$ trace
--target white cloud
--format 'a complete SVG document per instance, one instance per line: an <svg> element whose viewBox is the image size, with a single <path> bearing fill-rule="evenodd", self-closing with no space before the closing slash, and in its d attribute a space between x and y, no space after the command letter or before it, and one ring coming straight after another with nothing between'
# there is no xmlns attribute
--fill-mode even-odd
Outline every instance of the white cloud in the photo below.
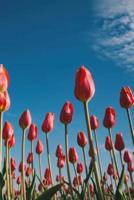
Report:
<svg viewBox="0 0 134 200"><path fill-rule="evenodd" d="M110 0L112 1L105 0L101 0L101 4L100 2L99 4L100 0L97 0L96 5L95 11L96 15L95 21L96 29L94 36L95 42L93 46L94 49L104 56L113 60L119 65L125 67L127 71L134 71L134 0Z"/></svg>

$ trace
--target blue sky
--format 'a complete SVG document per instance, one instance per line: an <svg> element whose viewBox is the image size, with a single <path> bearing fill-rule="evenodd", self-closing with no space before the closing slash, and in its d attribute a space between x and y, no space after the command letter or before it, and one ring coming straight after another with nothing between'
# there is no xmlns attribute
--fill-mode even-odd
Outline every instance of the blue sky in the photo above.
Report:
<svg viewBox="0 0 134 200"><path fill-rule="evenodd" d="M105 29L103 29L107 16L103 16L102 8L99 8L99 2L93 3L87 0L83 1L78 0L73 2L70 0L64 2L60 0L56 1L28 1L19 2L15 0L11 2L1 2L0 23L1 30L0 33L0 54L1 62L5 65L9 72L11 77L11 81L9 91L11 99L11 108L5 115L5 120L10 120L14 125L16 141L16 146L11 154L16 158L18 163L21 155L19 150L21 143L22 134L18 124L18 120L22 112L28 107L31 111L33 122L37 123L39 130L39 137L44 143L44 153L42 157L43 162L43 173L46 166L46 153L45 138L40 128L46 112L55 112L55 130L49 135L52 158L52 162L56 163L54 155L56 145L60 143L64 146L64 130L63 126L59 121L59 116L61 108L65 101L69 100L73 103L75 111L73 121L69 128L70 146L76 145L76 138L78 130L86 130L84 119L82 104L76 100L73 93L74 87L74 79L77 68L82 64L86 65L91 72L94 78L96 87L96 93L90 104L90 113L98 116L100 121L100 128L98 131L98 136L104 167L109 158L104 159L104 154L103 145L107 134L107 130L103 128L102 124L105 108L110 105L116 109L117 113L117 124L113 131L113 138L116 132L122 131L127 145L131 149L131 140L125 111L119 107L119 93L122 86L128 85L134 90L133 77L133 68L130 62L124 63L120 57L116 58L111 56L115 53L116 44L111 48L103 42L111 39ZM81 150L76 146L81 161L82 161ZM53 169L55 175L58 172L53 163ZM29 144L27 141L26 146L26 152L28 153ZM106 5L104 0L102 5ZM112 8L108 4L107 8ZM117 55L121 52L117 51ZM119 14L117 9L116 14ZM127 12L129 15L129 8ZM107 57L107 52L109 52Z"/></svg>

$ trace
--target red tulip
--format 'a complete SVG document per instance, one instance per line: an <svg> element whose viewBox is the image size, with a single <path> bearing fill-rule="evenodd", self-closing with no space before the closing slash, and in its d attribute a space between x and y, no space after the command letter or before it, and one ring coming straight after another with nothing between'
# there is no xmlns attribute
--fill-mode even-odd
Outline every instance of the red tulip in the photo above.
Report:
<svg viewBox="0 0 134 200"><path fill-rule="evenodd" d="M33 153L31 153L33 152L29 153L27 159L27 163L29 164L33 163Z"/></svg>
<svg viewBox="0 0 134 200"><path fill-rule="evenodd" d="M130 88L131 87L124 87L121 89L120 96L120 104L122 107L127 109L134 105L134 97Z"/></svg>
<svg viewBox="0 0 134 200"><path fill-rule="evenodd" d="M124 183L127 184L129 180L129 176L128 173L126 173L124 179Z"/></svg>
<svg viewBox="0 0 134 200"><path fill-rule="evenodd" d="M16 162L14 158L11 158L10 161L10 165L12 173L14 170L15 172L16 166Z"/></svg>
<svg viewBox="0 0 134 200"><path fill-rule="evenodd" d="M77 142L80 147L83 148L87 145L88 141L86 136L84 132L80 131L77 136Z"/></svg>
<svg viewBox="0 0 134 200"><path fill-rule="evenodd" d="M37 127L33 122L30 126L28 134L28 140L31 141L35 140L37 138L38 128Z"/></svg>
<svg viewBox="0 0 134 200"><path fill-rule="evenodd" d="M76 163L78 159L78 155L74 147L71 147L69 150L69 160L72 164Z"/></svg>
<svg viewBox="0 0 134 200"><path fill-rule="evenodd" d="M41 140L38 140L36 148L36 153L40 155L43 151L43 145Z"/></svg>
<svg viewBox="0 0 134 200"><path fill-rule="evenodd" d="M111 140L110 136L107 136L106 138L105 145L105 149L109 151L113 150L112 149L113 142Z"/></svg>
<svg viewBox="0 0 134 200"><path fill-rule="evenodd" d="M6 142L7 141L13 136L14 132L12 125L10 122L6 122L4 123L3 132L3 138Z"/></svg>
<svg viewBox="0 0 134 200"><path fill-rule="evenodd" d="M20 171L21 173L23 168L25 172L26 169L26 165L24 163L22 166L22 162L20 162L19 167L19 173Z"/></svg>
<svg viewBox="0 0 134 200"><path fill-rule="evenodd" d="M93 79L91 74L87 68L83 66L81 66L77 72L76 74L75 83L75 88L74 93L76 98L81 101L84 102L91 100L94 95L95 91L95 87Z"/></svg>
<svg viewBox="0 0 134 200"><path fill-rule="evenodd" d="M117 135L116 133L115 147L116 150L121 151L125 148L125 146L123 138L122 133L118 133Z"/></svg>
<svg viewBox="0 0 134 200"><path fill-rule="evenodd" d="M16 179L18 180L16 181L19 186L21 182L21 177L20 176Z"/></svg>
<svg viewBox="0 0 134 200"><path fill-rule="evenodd" d="M94 186L91 184L89 184L89 191L92 197L94 196Z"/></svg>
<svg viewBox="0 0 134 200"><path fill-rule="evenodd" d="M13 135L8 141L8 145L9 149L13 148L15 144L15 136Z"/></svg>
<svg viewBox="0 0 134 200"><path fill-rule="evenodd" d="M41 182L38 186L38 190L41 192L43 188L43 186Z"/></svg>
<svg viewBox="0 0 134 200"><path fill-rule="evenodd" d="M92 130L96 130L99 126L99 122L97 117L94 115L93 114L90 118L90 122L91 128Z"/></svg>
<svg viewBox="0 0 134 200"><path fill-rule="evenodd" d="M79 185L79 181L77 177L74 177L73 182L74 187L77 187Z"/></svg>
<svg viewBox="0 0 134 200"><path fill-rule="evenodd" d="M127 163L128 165L128 171L130 172L134 172L134 165L132 160L131 162Z"/></svg>
<svg viewBox="0 0 134 200"><path fill-rule="evenodd" d="M57 158L60 158L63 154L63 150L61 145L59 145L61 144L57 145L56 153L55 153Z"/></svg>
<svg viewBox="0 0 134 200"><path fill-rule="evenodd" d="M77 163L77 173L80 174L82 173L84 168L82 163Z"/></svg>
<svg viewBox="0 0 134 200"><path fill-rule="evenodd" d="M27 167L26 172L27 173L25 173L28 178L32 173L33 171L31 167Z"/></svg>
<svg viewBox="0 0 134 200"><path fill-rule="evenodd" d="M4 112L8 110L10 106L10 99L7 91L3 91L5 92L1 92L0 95L0 112Z"/></svg>
<svg viewBox="0 0 134 200"><path fill-rule="evenodd" d="M59 168L63 168L65 164L65 159L66 161L65 156L66 155L63 155L59 157L57 161L57 167Z"/></svg>
<svg viewBox="0 0 134 200"><path fill-rule="evenodd" d="M62 179L63 178L59 175L57 175L56 178L56 182L60 182Z"/></svg>
<svg viewBox="0 0 134 200"><path fill-rule="evenodd" d="M103 122L104 127L108 128L112 128L115 124L115 114L116 116L115 111L112 107L108 107L105 112L105 114Z"/></svg>
<svg viewBox="0 0 134 200"><path fill-rule="evenodd" d="M45 172L44 177L47 181L47 184L50 185L51 183L51 173L49 168L46 168Z"/></svg>
<svg viewBox="0 0 134 200"><path fill-rule="evenodd" d="M83 184L83 180L82 176L79 175L78 178L79 185L82 185Z"/></svg>
<svg viewBox="0 0 134 200"><path fill-rule="evenodd" d="M132 162L132 154L127 150L125 150L124 155L123 157L125 162L128 163Z"/></svg>
<svg viewBox="0 0 134 200"><path fill-rule="evenodd" d="M45 133L51 132L53 130L54 126L54 113L50 113L50 112L46 114L44 121L42 125L42 131Z"/></svg>
<svg viewBox="0 0 134 200"><path fill-rule="evenodd" d="M71 122L72 121L73 113L74 111L73 106L71 102L67 101L64 105L61 111L60 116L60 121L65 124L67 124Z"/></svg>
<svg viewBox="0 0 134 200"><path fill-rule="evenodd" d="M7 71L4 67L3 64L0 64L0 92L6 91L8 87L9 83L9 75Z"/></svg>
<svg viewBox="0 0 134 200"><path fill-rule="evenodd" d="M25 110L27 111L24 111L19 120L19 124L22 129L26 129L27 128L31 125L31 120L32 122L31 117L31 115L29 110Z"/></svg>
<svg viewBox="0 0 134 200"><path fill-rule="evenodd" d="M108 166L107 172L109 176L110 174L110 176L114 174L114 168L112 164L110 163Z"/></svg>

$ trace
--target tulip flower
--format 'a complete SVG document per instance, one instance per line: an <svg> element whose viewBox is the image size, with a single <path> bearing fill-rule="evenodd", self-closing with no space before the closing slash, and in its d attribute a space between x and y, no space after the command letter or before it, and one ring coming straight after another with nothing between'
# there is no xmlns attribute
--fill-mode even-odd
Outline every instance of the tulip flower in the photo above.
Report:
<svg viewBox="0 0 134 200"><path fill-rule="evenodd" d="M94 115L93 114L90 118L91 129L93 130L94 134L95 143L97 152L97 156L99 167L101 177L101 181L103 179L102 170L101 160L100 155L98 142L97 137L96 130L97 130L99 126L99 122L98 118Z"/></svg>
<svg viewBox="0 0 134 200"><path fill-rule="evenodd" d="M131 161L127 163L128 170L130 177L132 187L133 189L133 186L134 182L132 173L134 172L134 166L133 161Z"/></svg>
<svg viewBox="0 0 134 200"><path fill-rule="evenodd" d="M124 87L121 89L120 96L120 103L121 107L125 108L127 112L127 115L130 129L131 133L132 141L134 145L134 130L132 121L131 116L130 109L134 104L134 97L132 92L130 88L131 87Z"/></svg>
<svg viewBox="0 0 134 200"><path fill-rule="evenodd" d="M61 144L57 145L56 153L55 154L57 158L60 158L63 154L63 150L61 145L59 145Z"/></svg>
<svg viewBox="0 0 134 200"><path fill-rule="evenodd" d="M8 141L8 148L10 149L14 147L15 143L15 136L13 135Z"/></svg>
<svg viewBox="0 0 134 200"><path fill-rule="evenodd" d="M20 176L16 179L18 180L16 182L19 186L21 182L21 177Z"/></svg>
<svg viewBox="0 0 134 200"><path fill-rule="evenodd" d="M125 150L123 158L124 158L124 162L129 163L133 162L132 161L132 154L127 150Z"/></svg>
<svg viewBox="0 0 134 200"><path fill-rule="evenodd" d="M44 175L44 177L47 181L47 184L50 185L52 184L51 173L49 168L46 168Z"/></svg>
<svg viewBox="0 0 134 200"><path fill-rule="evenodd" d="M31 115L29 110L25 110L22 114L19 120L19 124L23 132L22 137L22 148L21 153L22 153L21 157L22 161L22 166L25 162L25 130L30 127L32 119L31 121ZM21 184L21 190L23 191L21 191L23 195L23 199L26 200L26 194L25 190L26 192L25 185L25 174L23 168L21 174L22 179Z"/></svg>
<svg viewBox="0 0 134 200"><path fill-rule="evenodd" d="M78 145L82 148L83 155L85 168L86 176L88 175L87 164L85 150L85 146L87 145L88 141L86 136L84 132L80 131L77 135L77 141Z"/></svg>
<svg viewBox="0 0 134 200"><path fill-rule="evenodd" d="M65 163L65 159L66 159L64 155L63 155L59 157L57 161L57 167L60 169L64 167Z"/></svg>
<svg viewBox="0 0 134 200"><path fill-rule="evenodd" d="M38 140L36 147L36 153L38 154L39 158L39 168L40 176L40 180L42 180L42 175L41 162L41 155L43 151L43 145L41 141L42 140Z"/></svg>
<svg viewBox="0 0 134 200"><path fill-rule="evenodd" d="M109 163L111 164L108 165L107 172L110 177L111 183L111 185L113 185L112 180L112 178L111 178L114 174L114 169L113 164Z"/></svg>
<svg viewBox="0 0 134 200"><path fill-rule="evenodd" d="M88 107L88 103L92 98L94 96L95 90L95 85L91 74L87 68L83 66L82 65L78 71L77 70L75 81L75 86L74 93L76 98L83 103L85 115L86 123L87 127L88 139L90 147L93 148L94 145L93 144L92 134L90 122L90 119ZM95 178L97 185L99 195L101 199L105 199L104 198L100 184L100 178L98 172L98 168L96 160L95 155L93 157L94 163L94 170Z"/></svg>
<svg viewBox="0 0 134 200"><path fill-rule="evenodd" d="M30 164L34 163L33 162L33 153L31 151L28 155L27 159L27 163Z"/></svg>
<svg viewBox="0 0 134 200"><path fill-rule="evenodd" d="M111 151L112 149L112 144L113 146L112 142L113 143L110 137L111 136L107 136L105 142L105 148L107 151Z"/></svg>
<svg viewBox="0 0 134 200"><path fill-rule="evenodd" d="M69 161L73 164L77 162L78 160L78 155L74 147L70 147L69 152Z"/></svg>
<svg viewBox="0 0 134 200"><path fill-rule="evenodd" d="M112 135L111 130L115 124L116 119L116 115L115 110L111 107L107 107L109 108L106 108L105 114L103 122L104 127L107 128L108 128L109 136L111 139L112 142ZM112 154L114 162L115 167L118 174L119 174L118 168L117 161L115 153L115 151L113 143L112 144Z"/></svg>
<svg viewBox="0 0 134 200"><path fill-rule="evenodd" d="M73 191L71 179L70 170L69 162L68 153L68 144L69 146L68 141L68 124L71 123L73 116L73 106L71 102L67 101L63 106L61 110L60 117L61 124L62 123L64 124L65 132L65 148L66 162L67 172L68 180L71 191L72 196L73 198Z"/></svg>
<svg viewBox="0 0 134 200"><path fill-rule="evenodd" d="M16 168L16 163L15 159L11 157L10 162L11 171L14 172Z"/></svg>
<svg viewBox="0 0 134 200"><path fill-rule="evenodd" d="M115 148L118 152L119 150L120 156L120 158L122 166L123 167L122 153L123 149L124 151L125 146L123 138L122 133L117 133L116 136L115 144Z"/></svg>
<svg viewBox="0 0 134 200"><path fill-rule="evenodd" d="M51 182L53 186L53 179L51 165L50 152L49 148L48 133L52 131L54 127L54 113L48 112L50 113L47 113L43 122L42 127L42 131L45 133L46 137L47 154L48 164L48 166L50 170L51 178Z"/></svg>
<svg viewBox="0 0 134 200"><path fill-rule="evenodd" d="M83 164L81 163L77 163L77 173L80 174L83 172Z"/></svg>

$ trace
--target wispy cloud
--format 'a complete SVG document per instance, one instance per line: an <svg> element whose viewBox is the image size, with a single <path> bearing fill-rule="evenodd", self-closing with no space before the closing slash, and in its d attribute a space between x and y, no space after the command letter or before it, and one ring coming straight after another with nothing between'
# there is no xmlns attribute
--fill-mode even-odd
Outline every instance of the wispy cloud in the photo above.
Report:
<svg viewBox="0 0 134 200"><path fill-rule="evenodd" d="M123 67L128 71L134 71L134 0L110 0L112 1L102 0L100 4L99 2L101 1L97 0L96 5L95 11L96 15L95 20L95 30L94 39L95 41L93 45L94 50L98 51L99 53L107 58L109 58L116 62L119 65Z"/></svg>

